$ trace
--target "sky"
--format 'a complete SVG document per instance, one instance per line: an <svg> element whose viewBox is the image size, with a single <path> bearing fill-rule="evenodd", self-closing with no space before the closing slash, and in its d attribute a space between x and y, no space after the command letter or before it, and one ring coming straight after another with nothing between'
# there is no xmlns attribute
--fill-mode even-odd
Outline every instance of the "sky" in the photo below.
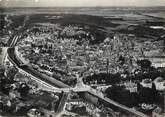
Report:
<svg viewBox="0 0 165 117"><path fill-rule="evenodd" d="M0 0L0 6L7 7L39 7L49 7L47 6L56 7L74 7L87 6L85 7L92 6L165 6L165 0Z"/></svg>

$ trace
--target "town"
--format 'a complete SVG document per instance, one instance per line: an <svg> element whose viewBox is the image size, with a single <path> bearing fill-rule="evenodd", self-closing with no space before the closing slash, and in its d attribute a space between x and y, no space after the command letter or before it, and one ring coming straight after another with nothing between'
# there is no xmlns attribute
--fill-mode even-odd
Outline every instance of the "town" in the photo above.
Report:
<svg viewBox="0 0 165 117"><path fill-rule="evenodd" d="M157 20L155 18L142 15L141 17L145 17L147 21L142 25L138 22L140 24L132 25L130 22L129 26L122 25L122 20L111 16L110 20L106 17L88 15L56 14L30 14L11 17L8 15L5 17L6 25L1 32L5 34L0 44L7 47L0 48L0 85L0 106L1 104L0 115L5 116L52 117L127 117L164 117L164 102L165 80L165 66L164 29L155 29L154 25L160 25L159 20L165 24L165 19L159 19L156 24L151 22ZM16 21L11 21L17 19L21 19L20 24ZM12 27L18 27L11 32ZM142 33L138 33L140 29ZM152 21L148 22L148 19Z"/></svg>

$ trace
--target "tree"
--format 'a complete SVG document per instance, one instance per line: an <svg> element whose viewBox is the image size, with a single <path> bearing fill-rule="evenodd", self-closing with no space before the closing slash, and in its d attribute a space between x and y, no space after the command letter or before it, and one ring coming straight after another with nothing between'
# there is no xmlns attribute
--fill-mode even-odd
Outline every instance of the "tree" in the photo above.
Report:
<svg viewBox="0 0 165 117"><path fill-rule="evenodd" d="M154 99L156 99L155 95L156 97L156 92L153 86L153 90L152 88L148 88L142 87L144 88L141 88L139 92L139 97L141 98L139 98L141 103L152 104L156 102L156 100Z"/></svg>
<svg viewBox="0 0 165 117"><path fill-rule="evenodd" d="M152 83L152 87L153 97L153 101L156 102L157 100L156 99L158 94L157 93L156 87L154 83Z"/></svg>
<svg viewBox="0 0 165 117"><path fill-rule="evenodd" d="M20 92L21 96L27 96L27 95L29 92L30 88L26 83L22 83L19 88L18 91Z"/></svg>
<svg viewBox="0 0 165 117"><path fill-rule="evenodd" d="M141 87L142 87L140 83L138 81L137 86L137 91L140 91Z"/></svg>
<svg viewBox="0 0 165 117"><path fill-rule="evenodd" d="M139 101L138 98L138 94L136 93L130 93L128 89L127 91L124 86L113 86L109 88L104 92L107 94L107 97L122 104L130 107L137 106Z"/></svg>
<svg viewBox="0 0 165 117"><path fill-rule="evenodd" d="M9 68L6 73L8 79L10 79L11 81L15 78L14 77L18 71L18 69L14 67L10 68Z"/></svg>
<svg viewBox="0 0 165 117"><path fill-rule="evenodd" d="M106 67L107 71L107 74L109 74L109 59L107 59Z"/></svg>
<svg viewBox="0 0 165 117"><path fill-rule="evenodd" d="M4 77L5 67L4 65L0 65L0 74L1 78L3 75Z"/></svg>
<svg viewBox="0 0 165 117"><path fill-rule="evenodd" d="M0 48L0 55L2 52L2 48Z"/></svg>
<svg viewBox="0 0 165 117"><path fill-rule="evenodd" d="M151 68L151 63L152 65L151 61L147 60L149 59L145 59L143 60L138 60L137 63L140 67L141 65L141 68L147 68L145 69L150 68Z"/></svg>

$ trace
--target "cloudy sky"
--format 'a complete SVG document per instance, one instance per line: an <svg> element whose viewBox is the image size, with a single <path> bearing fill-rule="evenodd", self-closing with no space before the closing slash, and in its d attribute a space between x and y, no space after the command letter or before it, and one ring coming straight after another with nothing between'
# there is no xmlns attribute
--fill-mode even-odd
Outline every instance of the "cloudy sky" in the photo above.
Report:
<svg viewBox="0 0 165 117"><path fill-rule="evenodd" d="M4 7L12 7L10 6L17 7L34 7L38 6L39 7L56 6L72 6L76 7L81 6L165 6L165 0L0 0L0 5Z"/></svg>

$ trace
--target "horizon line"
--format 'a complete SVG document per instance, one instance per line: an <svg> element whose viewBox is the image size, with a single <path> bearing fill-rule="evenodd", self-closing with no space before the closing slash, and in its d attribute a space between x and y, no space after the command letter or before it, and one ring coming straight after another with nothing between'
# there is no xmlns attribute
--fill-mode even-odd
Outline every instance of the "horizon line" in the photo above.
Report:
<svg viewBox="0 0 165 117"><path fill-rule="evenodd" d="M64 7L68 8L66 7L79 8L83 8L81 7L86 8L92 7L95 8L104 7L102 8L106 7L104 8L109 7L113 7L111 8L116 7L124 7L122 8L127 7L142 7L140 8L147 7L165 7L165 5L160 5L150 6L144 5L146 6L136 6L132 5L124 6L120 5L122 6L6 6L0 5L0 8L56 8L54 7L61 8L59 7L64 8Z"/></svg>

